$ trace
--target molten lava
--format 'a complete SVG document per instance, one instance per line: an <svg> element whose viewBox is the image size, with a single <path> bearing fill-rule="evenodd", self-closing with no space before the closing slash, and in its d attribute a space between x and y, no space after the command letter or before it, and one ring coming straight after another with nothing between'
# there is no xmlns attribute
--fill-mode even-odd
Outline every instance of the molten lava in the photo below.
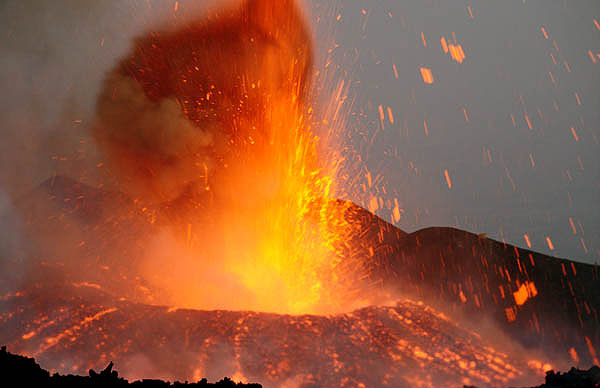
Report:
<svg viewBox="0 0 600 388"><path fill-rule="evenodd" d="M170 304L187 307L242 309L290 313L327 312L349 309L348 287L356 281L343 272L341 263L350 226L343 217L343 205L329 201L336 187L335 178L340 156L323 143L315 133L309 96L312 78L312 50L310 38L299 11L291 0L274 2L249 0L237 8L225 10L190 25L147 35L136 41L132 52L107 78L99 101L95 136L117 175L120 187L143 203L170 202L167 207L171 225L161 233L143 270L145 276L171 295Z"/></svg>
<svg viewBox="0 0 600 388"><path fill-rule="evenodd" d="M366 307L349 313L325 316L307 315L286 315L239 311L222 311L182 310L135 304L114 299L93 287L80 286L79 296L47 299L48 290L38 289L0 299L0 308L19 306L14 312L0 320L6 327L15 327L14 332L2 332L0 339L12 349L35 357L46 368L78 373L113 360L123 375L129 378L158 377L169 380L196 380L205 376L214 381L226 375L247 382L259 381L265 387L434 387L473 384L480 386L502 386L532 382L537 368L541 374L545 365L536 360L529 361L540 365L528 365L523 353L506 354L483 337L458 325L446 316L420 302L401 300L391 306ZM68 365L60 362L69 359Z"/></svg>

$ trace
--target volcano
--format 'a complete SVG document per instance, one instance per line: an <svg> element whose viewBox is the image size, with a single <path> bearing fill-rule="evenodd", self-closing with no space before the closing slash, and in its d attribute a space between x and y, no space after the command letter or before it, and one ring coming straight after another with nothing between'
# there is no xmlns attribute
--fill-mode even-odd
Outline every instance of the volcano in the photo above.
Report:
<svg viewBox="0 0 600 388"><path fill-rule="evenodd" d="M544 372L554 367L564 370L573 365L598 364L600 292L598 266L550 257L458 229L438 227L407 233L349 201L358 185L351 179L363 167L349 166L335 134L345 127L347 82L334 83L330 106L318 107L314 94L328 89L314 83L312 40L295 1L246 0L184 25L176 24L149 31L132 42L132 50L108 72L98 96L94 120L89 129L101 156L99 180L93 187L63 176L54 176L14 204L20 221L22 243L0 249L10 255L1 262L0 341L11 351L35 357L44 368L64 373L100 368L112 360L127 379L155 377L171 380L219 379L224 376L272 387L376 387L535 384ZM15 225L7 214L2 222Z"/></svg>
<svg viewBox="0 0 600 388"><path fill-rule="evenodd" d="M31 247L29 279L12 289L5 289L1 302L0 339L11 351L34 356L44 368L70 372L98 368L112 359L126 377L148 376L184 380L206 376L216 380L226 375L271 386L429 386L471 384L483 385L535 384L538 372L560 365L597 363L598 330L598 270L594 266L551 257L451 228L430 228L407 234L361 208L336 201L350 221L358 225L353 243L363 249L370 285L388 290L395 300L338 314L318 315L297 315L221 310L204 311L157 305L155 289L131 272L134 253L160 221L142 222L146 213L124 194L94 188L57 175L17 203L25 216L24 234L40 245ZM49 240L61 249L47 250ZM110 246L114 254L96 255L98 251L108 252ZM66 252L77 260L65 259ZM79 235L80 239L60 237ZM115 213L115 208L130 210Z"/></svg>

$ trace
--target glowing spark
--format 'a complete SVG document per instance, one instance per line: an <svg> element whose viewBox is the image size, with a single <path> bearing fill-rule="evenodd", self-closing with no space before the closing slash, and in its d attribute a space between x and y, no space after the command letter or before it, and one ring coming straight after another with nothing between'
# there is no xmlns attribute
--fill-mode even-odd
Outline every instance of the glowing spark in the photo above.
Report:
<svg viewBox="0 0 600 388"><path fill-rule="evenodd" d="M574 128L574 127L569 128L571 129L571 132L575 140L575 141L579 141L578 135L577 134Z"/></svg>
<svg viewBox="0 0 600 388"><path fill-rule="evenodd" d="M579 362L579 358L577 353L575 349L572 346L569 351L569 354L572 359L575 363L577 363Z"/></svg>
<svg viewBox="0 0 600 388"><path fill-rule="evenodd" d="M444 52L444 53L448 53L448 46L445 37L442 36L440 41L441 41L442 48Z"/></svg>
<svg viewBox="0 0 600 388"><path fill-rule="evenodd" d="M394 222L398 222L399 221L401 217L401 213L398 202L397 198L394 198L394 202L393 217Z"/></svg>
<svg viewBox="0 0 600 388"><path fill-rule="evenodd" d="M588 347L589 352L593 359L595 364L598 366L600 366L600 362L597 357L597 354L594 348L590 339L586 336L585 335L585 340Z"/></svg>
<svg viewBox="0 0 600 388"><path fill-rule="evenodd" d="M513 292L513 296L517 305L521 306L530 298L535 297L538 293L537 289L533 282L526 281L526 282L522 284L517 291Z"/></svg>
<svg viewBox="0 0 600 388"><path fill-rule="evenodd" d="M554 250L554 247L552 242L550 238L551 237L546 237L546 239L548 246L550 250Z"/></svg>
<svg viewBox="0 0 600 388"><path fill-rule="evenodd" d="M444 172L447 184L449 189L453 188L452 187L452 185L450 177L447 169L445 169Z"/></svg>
<svg viewBox="0 0 600 388"><path fill-rule="evenodd" d="M585 253L588 253L588 249L583 238L580 238L580 240L583 250L584 248Z"/></svg>
<svg viewBox="0 0 600 388"><path fill-rule="evenodd" d="M573 220L570 216L569 219L569 221L572 231L574 235L577 234L576 228L574 224Z"/></svg>
<svg viewBox="0 0 600 388"><path fill-rule="evenodd" d="M420 68L420 69L423 80L426 84L432 84L434 81L433 75L431 69L423 67Z"/></svg>
<svg viewBox="0 0 600 388"><path fill-rule="evenodd" d="M462 288L459 293L460 301L461 299L462 303L466 303L467 301L467 299L462 290Z"/></svg>
<svg viewBox="0 0 600 388"><path fill-rule="evenodd" d="M512 186L513 192L516 191L516 185L508 169L508 167L505 167L505 169L506 175L508 179Z"/></svg>
<svg viewBox="0 0 600 388"><path fill-rule="evenodd" d="M530 120L527 114L525 114L525 119L527 123L529 129L532 130L532 125Z"/></svg>
<svg viewBox="0 0 600 388"><path fill-rule="evenodd" d="M458 45L450 44L449 47L448 47L452 58L458 63L462 63L466 57L463 50L461 45L457 44Z"/></svg>
<svg viewBox="0 0 600 388"><path fill-rule="evenodd" d="M524 234L524 238L529 249L530 247L531 249L531 244L529 236L526 234Z"/></svg>
<svg viewBox="0 0 600 388"><path fill-rule="evenodd" d="M506 307L505 312L507 319L508 322L514 322L516 319L516 313L514 309L512 308L507 308Z"/></svg>
<svg viewBox="0 0 600 388"><path fill-rule="evenodd" d="M473 13L471 7L472 6L467 6L467 10L470 18L472 19L474 18Z"/></svg>
<svg viewBox="0 0 600 388"><path fill-rule="evenodd" d="M552 72L549 71L548 73L555 88L556 86L557 88L557 83L552 73Z"/></svg>
<svg viewBox="0 0 600 388"><path fill-rule="evenodd" d="M394 118L393 113L390 107L387 107L387 111L389 120L391 124L394 124Z"/></svg>

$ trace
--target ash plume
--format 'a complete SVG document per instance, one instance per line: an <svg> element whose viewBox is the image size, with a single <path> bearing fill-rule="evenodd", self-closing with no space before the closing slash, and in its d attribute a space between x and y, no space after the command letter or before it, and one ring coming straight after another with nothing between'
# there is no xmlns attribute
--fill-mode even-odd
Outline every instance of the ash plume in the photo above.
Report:
<svg viewBox="0 0 600 388"><path fill-rule="evenodd" d="M260 145L271 140L271 106L283 103L277 99L292 92L301 99L305 98L311 77L312 53L311 42L299 12L293 1L271 2L260 0L247 0L182 25L153 29L135 40L133 49L106 78L97 102L96 117L92 130L94 137L120 183L120 188L137 198L151 202L169 201L178 197L198 181L204 181L200 189L208 189L208 178L238 161L251 159L250 153L261 150Z"/></svg>
<svg viewBox="0 0 600 388"><path fill-rule="evenodd" d="M108 76L98 100L97 119L94 127L96 140L113 164L116 172L125 178L124 191L146 198L150 196L163 200L170 200L180 195L187 184L198 179L212 163L207 151L213 144L213 134L207 129L199 128L184 115L180 106L174 98L163 98L155 102L149 99L138 82L132 77L113 72Z"/></svg>

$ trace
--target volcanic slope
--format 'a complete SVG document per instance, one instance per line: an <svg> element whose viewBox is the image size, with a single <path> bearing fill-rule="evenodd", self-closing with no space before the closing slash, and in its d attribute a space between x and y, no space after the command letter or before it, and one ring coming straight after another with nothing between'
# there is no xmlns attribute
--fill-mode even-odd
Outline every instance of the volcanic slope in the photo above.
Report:
<svg viewBox="0 0 600 388"><path fill-rule="evenodd" d="M28 267L26 279L18 278L15 271L3 270L4 276L15 276L3 283L2 342L10 345L12 350L35 355L47 360L81 358L70 366L82 364L99 367L92 362L102 355L134 354L126 344L134 335L145 340L154 329L145 324L139 334L131 334L134 320L152 321L156 315L165 320L162 326L170 327L169 318L177 316L164 308L141 305L158 303L148 284L135 273L136 254L153 227L163 221L159 214L181 214L181 204L162 204L159 210L143 208L124 195L90 187L59 175L50 179L16 204L22 219L21 226L28 250L6 258L2 265L7 268ZM373 286L395 291L435 307L482 334L485 326L499 326L509 338L516 340L526 347L586 367L597 361L600 339L598 316L600 299L598 267L543 255L452 228L429 228L408 234L374 216L362 208L353 205L344 207L348 221L360 226L352 237L353 255L360 256ZM485 358L483 348L491 344L481 344L480 353L468 348L464 353L431 340L433 326L442 325L439 336L455 332L435 310L410 301L402 301L394 307L374 307L334 318L312 317L309 326L316 320L324 325L313 332L319 338L327 337L325 327L349 328L344 339L348 346L367 346L355 352L366 355L380 339L376 332L388 314L395 325L405 325L405 318L422 326L423 339L405 343L404 355L397 359L420 359L424 366L444 359L444 349L466 358L469 351L478 369ZM159 331L163 346L193 329L181 323L192 317L174 319L172 330ZM393 353L409 330L403 326L392 333L397 339L386 344L376 357L394 359ZM261 314L259 321L274 318L284 333L294 327L285 316ZM338 366L358 368L354 374L345 370L339 374L362 380L361 368L348 360ZM373 328L361 328L363 320L352 321L357 314L374 314ZM73 346L95 343L96 351L77 356ZM461 328L463 340L458 342L472 343L479 337L471 331ZM431 314L430 318L416 320L396 309L406 308L409 314ZM449 375L474 379L468 368L460 372L452 369ZM94 322L120 314L124 315L106 326ZM224 312L198 312L218 321ZM227 327L225 336L250 326ZM266 370L256 374L244 366L245 375L259 378ZM341 346L330 355L332 363L343 352ZM299 357L295 352L287 361L296 364ZM241 316L230 319L237 322L247 313L226 313ZM477 381L498 378L480 370L486 376ZM130 331L113 332L125 324ZM63 349L64 353L50 355L53 349ZM91 330L106 340L94 337L86 330ZM287 346L282 341L269 349ZM287 374L277 372L277 381ZM170 370L179 379L179 370ZM35 290L53 290L49 294ZM147 345L147 351L159 345ZM450 378L440 375L431 379ZM63 259L76 256L76 261ZM127 308L118 307L127 301Z"/></svg>
<svg viewBox="0 0 600 388"><path fill-rule="evenodd" d="M324 386L367 386L371 387L456 386L468 383L504 385L517 382L532 383L541 378L525 366L525 358L516 359L491 346L489 342L475 333L461 327L442 314L420 302L404 299L391 306L366 307L349 313L330 316L302 315L297 316L243 311L208 311L177 309L133 303L121 300L92 287L63 287L56 296L54 287L37 286L1 299L0 341L13 351L35 357L44 368L65 373L77 373L105 365L112 360L127 379L156 377L168 380L194 380L203 376L215 381L226 375L238 380L258 381L266 387L280 387L299 383L301 387Z"/></svg>
<svg viewBox="0 0 600 388"><path fill-rule="evenodd" d="M454 311L464 316L476 326L481 327L490 322L500 327L510 338L515 339L528 348L537 348L548 354L557 353L563 356L569 355L573 362L580 362L587 367L592 363L598 364L598 351L600 343L600 324L597 316L600 305L600 272L598 266L548 256L453 228L432 227L417 231L390 245L381 246L372 259L386 269L382 275L384 284L395 287L404 294L420 297L434 304L441 303L446 311Z"/></svg>

